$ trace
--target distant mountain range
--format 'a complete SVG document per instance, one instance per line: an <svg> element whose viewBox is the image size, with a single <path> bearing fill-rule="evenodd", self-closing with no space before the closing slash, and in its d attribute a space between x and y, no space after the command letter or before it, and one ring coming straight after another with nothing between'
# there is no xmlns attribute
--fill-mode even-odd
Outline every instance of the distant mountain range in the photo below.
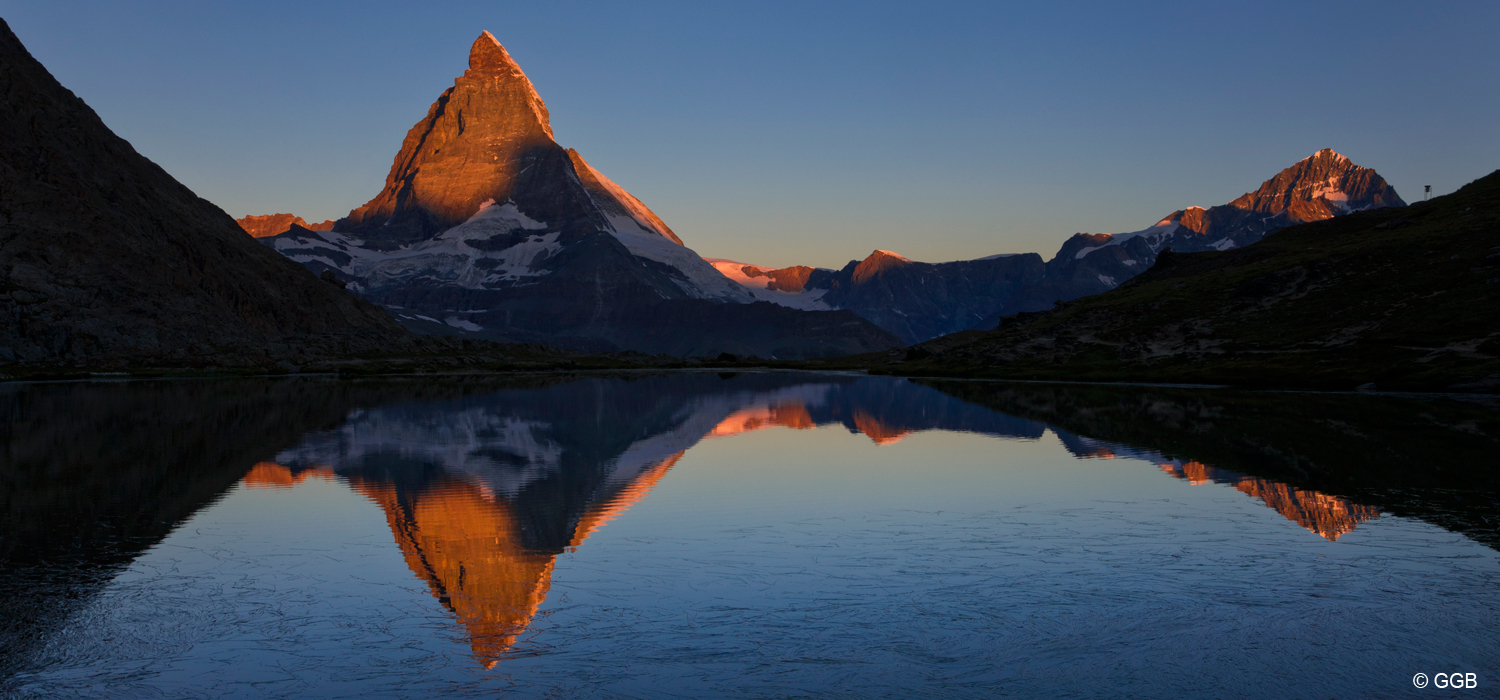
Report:
<svg viewBox="0 0 1500 700"><path fill-rule="evenodd" d="M333 274L362 296L385 307L412 331L559 345L593 351L626 349L682 355L737 354L797 358L844 354L915 343L963 330L994 328L1003 316L1051 308L1055 303L1107 291L1149 268L1163 249L1185 252L1244 247L1285 226L1405 203L1378 174L1327 148L1299 162L1227 205L1175 211L1143 230L1117 234L1075 234L1049 262L1032 253L932 264L880 249L837 270L807 266L773 268L697 255L647 206L553 139L547 108L522 70L487 31L471 46L470 67L408 133L380 194L338 222L310 225L289 213L240 219L247 232L315 272Z"/></svg>
<svg viewBox="0 0 1500 700"><path fill-rule="evenodd" d="M287 213L279 213L268 215L243 217L235 221L252 237L259 238L272 236L289 231L299 229L311 231L322 231L331 230L336 221L330 220L314 224L310 224L300 217Z"/></svg>
<svg viewBox="0 0 1500 700"><path fill-rule="evenodd" d="M1139 232L1073 235L1049 262L1032 253L932 264L879 250L838 270L799 266L774 269L698 255L651 209L552 138L546 107L516 63L488 32L471 46L469 68L408 133L380 193L340 221L312 224L288 212L236 221L183 186L109 130L90 108L55 80L0 21L0 328L0 364L79 368L193 366L296 370L297 364L445 355L434 366L453 368L572 355L543 346L512 347L414 334L535 343L589 350L797 359L865 354L842 364L908 372L1055 379L1140 380L1467 391L1500 391L1500 330L1489 312L1500 300L1500 247L1492 245L1500 215L1500 172L1456 192L1409 208L1377 173L1325 148L1226 205L1178 210ZM590 361L671 363L670 359L618 355Z"/></svg>
<svg viewBox="0 0 1500 700"><path fill-rule="evenodd" d="M994 329L1002 316L1051 308L1056 303L1107 291L1150 268L1160 251L1190 252L1244 247L1283 227L1381 207L1405 206L1399 196L1374 170L1358 166L1330 149L1324 149L1284 170L1255 190L1227 204L1206 209L1193 207L1171 213L1144 230L1117 234L1074 234L1049 262L1032 253L935 264L912 261L894 252L879 250L836 271L802 266L774 269L728 260L713 260L715 266L733 279L762 291L759 297L797 308L849 309L913 344L966 329Z"/></svg>
<svg viewBox="0 0 1500 700"><path fill-rule="evenodd" d="M487 31L472 44L468 68L408 133L380 193L323 232L299 225L260 241L316 273L332 274L361 296L383 306L414 332L460 335L502 341L540 342L593 351L631 350L687 356L725 353L783 358L834 356L902 345L900 339L848 311L805 311L759 301L696 254L649 208L587 163L579 153L555 143L546 107L522 69Z"/></svg>
<svg viewBox="0 0 1500 700"><path fill-rule="evenodd" d="M1500 174L1499 170L1448 195L1402 208L1378 208L1292 226L1249 246L1182 254L1161 248L1151 269L1109 292L1067 302L1050 311L1008 317L997 330L956 334L913 347L895 368L902 373L1096 381L1150 381L1323 388L1477 392L1500 392L1500 215ZM1144 245L1153 239L1144 233L1117 247ZM1166 231L1162 243L1182 239L1177 231ZM1327 217L1333 212L1314 210L1311 215Z"/></svg>

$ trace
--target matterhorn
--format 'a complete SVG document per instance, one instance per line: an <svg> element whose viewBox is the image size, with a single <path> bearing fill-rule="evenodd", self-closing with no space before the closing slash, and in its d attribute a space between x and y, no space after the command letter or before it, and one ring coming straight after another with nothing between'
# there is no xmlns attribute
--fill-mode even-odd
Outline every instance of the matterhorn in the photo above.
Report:
<svg viewBox="0 0 1500 700"><path fill-rule="evenodd" d="M362 297L381 305L414 332L464 335L502 341L539 342L594 351L631 350L682 356L731 354L786 358L851 354L900 345L899 339L848 311L804 311L757 300L755 292L731 280L692 250L647 206L554 139L547 108L521 67L488 31L471 46L468 68L408 132L379 194L323 232L299 226L261 241L317 273L329 272Z"/></svg>

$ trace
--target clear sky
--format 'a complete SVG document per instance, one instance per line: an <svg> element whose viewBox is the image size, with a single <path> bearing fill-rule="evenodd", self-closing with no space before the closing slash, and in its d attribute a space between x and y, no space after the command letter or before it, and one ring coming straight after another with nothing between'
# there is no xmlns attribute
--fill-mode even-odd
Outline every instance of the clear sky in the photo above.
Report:
<svg viewBox="0 0 1500 700"><path fill-rule="evenodd" d="M0 0L0 15L59 80L86 100L114 130L194 190L233 214L291 212L313 221L341 216L379 192L403 136L466 65L468 47L481 30L491 30L526 70L549 107L556 138L652 207L699 254L775 266L806 264L836 267L880 247L930 262L1036 250L1049 259L1068 234L1138 230L1181 206L1223 204L1321 147L1330 147L1379 172L1410 202L1426 183L1443 194L1500 166L1500 2L1019 3L741 2L628 3L608 2L114 2Z"/></svg>

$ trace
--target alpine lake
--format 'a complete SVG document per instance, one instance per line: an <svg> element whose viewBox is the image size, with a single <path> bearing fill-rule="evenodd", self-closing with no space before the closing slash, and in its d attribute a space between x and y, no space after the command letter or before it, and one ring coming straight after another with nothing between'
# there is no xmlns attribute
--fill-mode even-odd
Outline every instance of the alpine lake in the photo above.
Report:
<svg viewBox="0 0 1500 700"><path fill-rule="evenodd" d="M1421 697L1459 693L1444 685L1457 673L1465 697L1494 696L1500 683L1500 411L1498 397L1258 392L1203 388L929 380L839 374L682 372L344 379L321 377L0 384L0 698L558 698Z"/></svg>

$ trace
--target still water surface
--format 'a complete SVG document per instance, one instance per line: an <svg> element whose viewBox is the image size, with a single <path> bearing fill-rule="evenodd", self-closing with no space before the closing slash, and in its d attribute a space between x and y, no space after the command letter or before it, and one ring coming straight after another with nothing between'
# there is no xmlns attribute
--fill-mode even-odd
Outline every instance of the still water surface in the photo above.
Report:
<svg viewBox="0 0 1500 700"><path fill-rule="evenodd" d="M1419 697L1414 673L1475 672L1480 697L1500 684L1500 569L1495 451L1500 425L1496 404L1461 400L943 382L829 375L680 373L656 376L344 381L315 379L14 385L0 389L6 452L0 470L1 693L6 697L998 697Z"/></svg>

